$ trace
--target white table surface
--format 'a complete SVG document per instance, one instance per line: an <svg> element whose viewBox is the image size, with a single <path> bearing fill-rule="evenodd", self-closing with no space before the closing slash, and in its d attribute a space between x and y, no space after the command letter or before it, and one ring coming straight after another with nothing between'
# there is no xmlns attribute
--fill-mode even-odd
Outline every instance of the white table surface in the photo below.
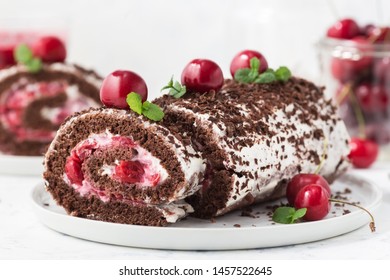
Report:
<svg viewBox="0 0 390 280"><path fill-rule="evenodd" d="M288 259L390 259L390 164L378 163L368 170L353 170L349 172L366 178L378 185L383 191L383 200L380 208L375 211L377 230L374 234L365 226L347 234L325 240L304 244L273 248L231 251L178 251L143 249L102 244L79 239L56 232L43 225L34 214L32 210L31 192L34 186L41 182L41 178L32 176L20 176L0 175L0 259L96 259L269 259L273 260Z"/></svg>

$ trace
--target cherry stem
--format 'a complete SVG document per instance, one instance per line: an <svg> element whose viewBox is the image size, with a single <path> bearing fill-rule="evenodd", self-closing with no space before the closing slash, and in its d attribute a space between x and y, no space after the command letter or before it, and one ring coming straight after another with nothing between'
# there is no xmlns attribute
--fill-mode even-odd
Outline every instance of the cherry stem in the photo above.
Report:
<svg viewBox="0 0 390 280"><path fill-rule="evenodd" d="M344 85L340 93L337 97L337 98L336 102L339 106L349 94L349 91L350 93L352 87L352 83L346 83L348 84Z"/></svg>
<svg viewBox="0 0 390 280"><path fill-rule="evenodd" d="M366 137L365 126L365 121L363 113L361 108L357 100L355 95L352 90L352 86L353 86L352 82L350 82L345 85L336 101L339 104L339 106L346 96L350 96L349 97L353 104L352 106L358 124L359 136L360 138L365 139Z"/></svg>
<svg viewBox="0 0 390 280"><path fill-rule="evenodd" d="M336 199L332 198L329 198L329 201L337 203L345 204L349 205L354 206L364 211L370 216L371 220L371 223L370 221L369 226L371 230L371 232L375 232L376 228L375 225L375 221L373 216L368 210L361 206L355 203L353 203L346 201Z"/></svg>
<svg viewBox="0 0 390 280"><path fill-rule="evenodd" d="M327 153L328 144L328 140L325 136L323 144L323 152L321 156L321 159L319 164L314 172L314 174L318 175L324 164Z"/></svg>

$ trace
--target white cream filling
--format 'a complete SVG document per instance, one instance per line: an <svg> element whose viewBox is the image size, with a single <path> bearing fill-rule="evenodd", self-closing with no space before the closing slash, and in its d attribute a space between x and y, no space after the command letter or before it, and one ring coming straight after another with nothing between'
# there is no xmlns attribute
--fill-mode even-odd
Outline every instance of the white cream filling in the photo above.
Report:
<svg viewBox="0 0 390 280"><path fill-rule="evenodd" d="M168 223L174 223L191 213L195 212L191 205L183 201L176 201L176 202L169 204L161 205L158 207L163 215L166 219Z"/></svg>

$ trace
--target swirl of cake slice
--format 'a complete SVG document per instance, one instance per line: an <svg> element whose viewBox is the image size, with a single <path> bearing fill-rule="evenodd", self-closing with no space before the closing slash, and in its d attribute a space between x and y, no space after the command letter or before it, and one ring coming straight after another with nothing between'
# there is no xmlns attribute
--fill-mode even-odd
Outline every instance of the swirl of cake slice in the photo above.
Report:
<svg viewBox="0 0 390 280"><path fill-rule="evenodd" d="M76 65L59 62L44 64L41 70L37 72L31 72L23 65L18 65L0 70L0 153L15 155L43 155L54 136L58 128L65 118L76 112L92 107L100 107L99 92L102 80L96 73Z"/></svg>
<svg viewBox="0 0 390 280"><path fill-rule="evenodd" d="M166 95L154 101L164 108L165 114L162 124L177 135L185 135L191 139L191 146L206 159L207 166L200 190L186 200L195 208L194 215L201 218L211 218L256 203L275 199L285 194L286 182L298 173L313 173L321 163L322 156L324 156L323 165L320 172L330 183L344 172L349 165L347 157L349 153L349 137L345 126L336 113L336 108L324 96L323 89L306 80L292 77L286 82L276 82L264 84L244 84L228 79L219 92L199 93L189 93L179 99Z"/></svg>
<svg viewBox="0 0 390 280"><path fill-rule="evenodd" d="M205 162L201 155L190 146L188 138L174 135L164 127L158 124L138 115L132 111L108 108L92 109L76 114L65 122L60 128L55 138L46 153L44 177L46 181L46 187L58 204L64 207L68 213L74 216L104 221L129 224L161 226L173 223L193 212L193 207L183 200L199 190L206 166Z"/></svg>

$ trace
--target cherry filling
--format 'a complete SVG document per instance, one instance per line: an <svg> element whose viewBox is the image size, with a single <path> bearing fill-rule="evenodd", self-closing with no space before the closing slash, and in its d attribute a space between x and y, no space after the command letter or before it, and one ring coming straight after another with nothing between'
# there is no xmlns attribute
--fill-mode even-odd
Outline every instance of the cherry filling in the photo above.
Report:
<svg viewBox="0 0 390 280"><path fill-rule="evenodd" d="M77 86L69 86L66 81L59 81L31 83L25 79L21 79L18 84L14 84L11 89L4 93L0 101L0 121L5 128L12 132L17 141L32 141L47 142L52 140L55 134L54 128L48 129L29 127L23 123L25 118L33 118L37 120L48 120L54 127L58 127L65 119L68 116L74 112L82 110L94 105L95 103L82 96L78 91ZM42 110L38 111L36 116L26 115L26 109L35 101L43 99L50 103L50 100L55 98L60 94L67 94L66 101L59 106L55 107L42 107Z"/></svg>
<svg viewBox="0 0 390 280"><path fill-rule="evenodd" d="M133 184L141 182L143 177L145 173L145 171L142 165L139 161L120 161L118 165L115 167L113 175L113 179L120 181L120 182Z"/></svg>
<svg viewBox="0 0 390 280"><path fill-rule="evenodd" d="M87 178L83 172L83 167L87 158L91 157L97 151L121 147L122 148L130 148L134 151L131 159L121 160L115 160L115 163L103 164L100 175L109 177L113 180L125 184L134 184L138 187L155 187L164 181L168 175L165 169L160 165L160 161L140 146L134 142L129 137L119 136L113 136L107 132L105 133L92 135L73 148L70 155L66 160L64 176L64 180L83 196L88 196L93 195L97 196L104 201L108 201L112 199L121 201L125 200L122 194L112 193L107 189L103 190L97 186Z"/></svg>

